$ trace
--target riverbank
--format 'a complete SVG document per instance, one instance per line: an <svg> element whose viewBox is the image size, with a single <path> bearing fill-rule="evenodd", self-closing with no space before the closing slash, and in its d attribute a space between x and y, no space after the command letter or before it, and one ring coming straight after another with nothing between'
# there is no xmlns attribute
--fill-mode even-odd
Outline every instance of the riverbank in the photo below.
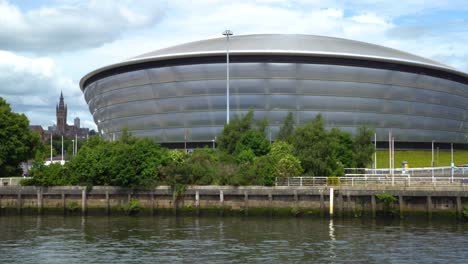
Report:
<svg viewBox="0 0 468 264"><path fill-rule="evenodd" d="M54 187L12 186L0 188L0 215L23 214L107 215L120 215L124 214L145 215L170 214L193 215L241 215L252 216L257 215L278 216L351 217L377 217L382 216L403 218L417 216L462 219L464 208L468 203L468 187L461 186L430 188L376 186L296 187L272 187L252 186L244 187L222 186L188 186L184 192L173 192L170 187L162 186L147 190L136 190L112 187L96 186L90 189L78 186L68 187Z"/></svg>

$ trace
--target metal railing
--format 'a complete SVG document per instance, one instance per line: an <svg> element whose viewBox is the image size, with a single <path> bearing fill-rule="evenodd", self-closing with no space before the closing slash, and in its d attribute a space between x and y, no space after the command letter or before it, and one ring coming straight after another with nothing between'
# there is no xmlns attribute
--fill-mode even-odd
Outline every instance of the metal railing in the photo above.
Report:
<svg viewBox="0 0 468 264"><path fill-rule="evenodd" d="M20 185L21 178L22 179L24 178L20 177L9 177L7 178L0 178L0 187L3 186L9 186L16 185Z"/></svg>
<svg viewBox="0 0 468 264"><path fill-rule="evenodd" d="M407 187L412 186L437 186L441 187L446 186L468 186L468 177L413 177L408 174L402 174L397 176L372 174L368 175L356 174L355 176L333 177L313 177L309 176L297 177L288 177L276 178L276 186L356 186L373 186L377 185L388 186L403 186Z"/></svg>
<svg viewBox="0 0 468 264"><path fill-rule="evenodd" d="M433 167L411 168L404 169L402 168L397 168L393 169L385 168L380 169L360 168L345 168L345 176L356 174L366 174L385 175L392 174L397 175L408 174L413 177L418 176L431 176L433 175L438 177L445 176L464 177L468 177L468 167L455 167L446 166L442 167Z"/></svg>

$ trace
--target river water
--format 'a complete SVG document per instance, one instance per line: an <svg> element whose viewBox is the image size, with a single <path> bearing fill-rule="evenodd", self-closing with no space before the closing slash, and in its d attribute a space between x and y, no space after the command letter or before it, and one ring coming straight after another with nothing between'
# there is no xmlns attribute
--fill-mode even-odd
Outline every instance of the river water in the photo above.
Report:
<svg viewBox="0 0 468 264"><path fill-rule="evenodd" d="M117 217L0 216L0 263L172 263L176 262L187 263L337 263L345 262L364 263L468 263L468 223L446 223L423 220L418 222L351 219L331 221L327 219L248 217Z"/></svg>

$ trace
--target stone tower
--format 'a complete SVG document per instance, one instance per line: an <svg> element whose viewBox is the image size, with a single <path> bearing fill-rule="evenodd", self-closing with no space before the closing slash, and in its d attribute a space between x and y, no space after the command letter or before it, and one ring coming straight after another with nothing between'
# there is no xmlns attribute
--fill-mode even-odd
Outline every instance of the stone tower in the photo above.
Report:
<svg viewBox="0 0 468 264"><path fill-rule="evenodd" d="M67 121L67 105L64 104L64 100L62 92L61 92L59 104L56 107L56 108L57 130L59 134L63 135L66 133Z"/></svg>

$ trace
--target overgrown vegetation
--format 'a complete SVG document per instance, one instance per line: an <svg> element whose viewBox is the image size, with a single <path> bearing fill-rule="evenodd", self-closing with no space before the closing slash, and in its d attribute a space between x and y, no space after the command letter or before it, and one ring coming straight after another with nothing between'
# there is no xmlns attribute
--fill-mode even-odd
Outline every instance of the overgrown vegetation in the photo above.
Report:
<svg viewBox="0 0 468 264"><path fill-rule="evenodd" d="M135 198L131 198L128 203L125 207L124 210L127 215L134 215L140 212L140 208L141 209L139 200Z"/></svg>
<svg viewBox="0 0 468 264"><path fill-rule="evenodd" d="M33 158L36 153L40 150L41 146L39 135L30 131L29 126L29 121L25 115L12 112L10 105L2 98L0 96L0 177L17 176L21 175L21 170L18 165L23 161Z"/></svg>
<svg viewBox="0 0 468 264"><path fill-rule="evenodd" d="M394 206L397 201L397 198L387 193L376 194L377 202L382 204L383 206L383 213L387 215L395 215L396 213Z"/></svg>
<svg viewBox="0 0 468 264"><path fill-rule="evenodd" d="M464 218L468 220L468 203L465 203L463 209L462 213Z"/></svg>
<svg viewBox="0 0 468 264"><path fill-rule="evenodd" d="M128 187L132 188L157 186L162 184L171 186L177 197L183 195L187 185L262 185L269 186L274 185L275 177L284 177L304 175L315 176L341 176L345 168L360 165L366 166L371 160L374 149L371 141L372 131L364 127L358 129L357 135L353 137L350 133L335 128L330 130L326 129L321 114L305 125L294 127L294 117L292 113L288 115L280 129L278 140L272 143L267 139L268 123L266 119L255 120L253 111L249 111L245 116L235 116L218 137L217 149L208 148L196 149L191 155L179 150L167 150L148 138L135 138L124 130L117 141L105 141L97 137L92 137L82 145L77 154L65 165L43 165L43 160L38 159L31 171L32 178L25 180L22 184L47 186L56 185L80 185L84 186L103 185ZM335 184L339 184L339 178L329 178Z"/></svg>
<svg viewBox="0 0 468 264"><path fill-rule="evenodd" d="M69 201L67 204L67 208L69 212L76 212L78 210L79 206L78 202L76 201Z"/></svg>

